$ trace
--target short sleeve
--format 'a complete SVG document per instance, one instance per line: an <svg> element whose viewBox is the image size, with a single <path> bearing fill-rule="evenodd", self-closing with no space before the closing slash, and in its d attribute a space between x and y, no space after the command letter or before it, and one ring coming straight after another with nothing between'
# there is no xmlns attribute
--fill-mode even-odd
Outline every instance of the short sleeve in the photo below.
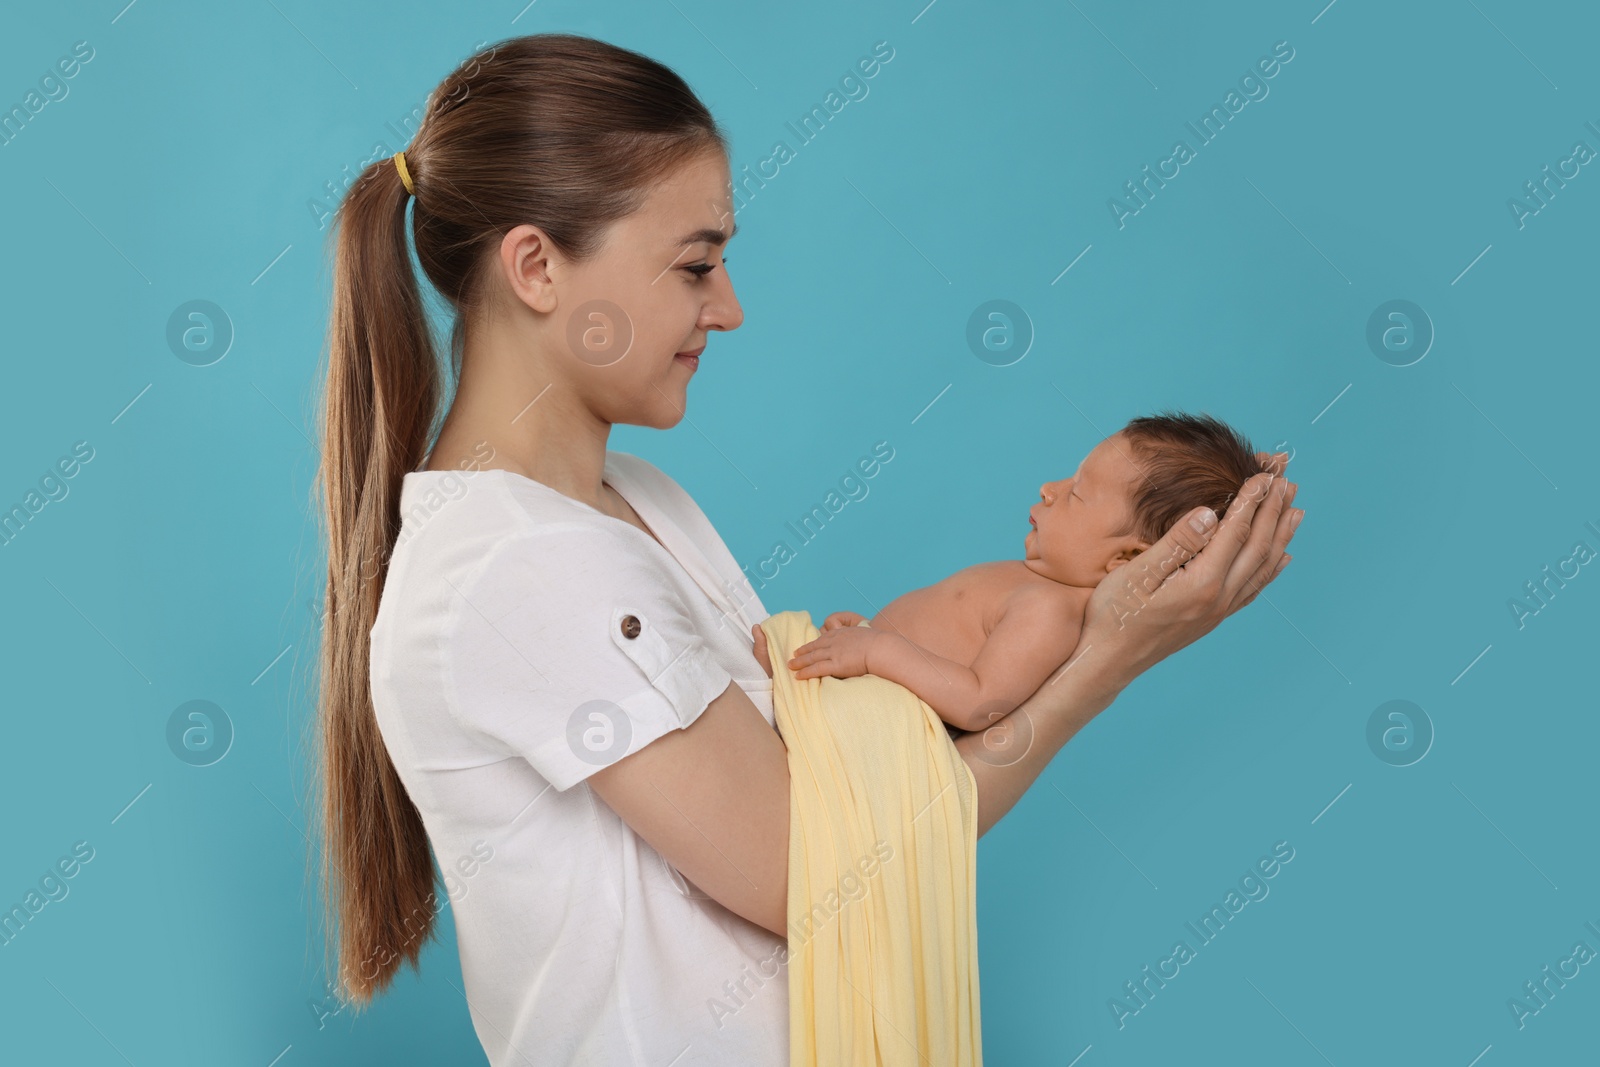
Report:
<svg viewBox="0 0 1600 1067"><path fill-rule="evenodd" d="M707 646L665 560L626 532L580 523L566 523L502 541L461 586L449 591L454 608L442 650L452 714L461 725L524 759L558 790L564 790L669 732L689 725L734 681Z"/></svg>

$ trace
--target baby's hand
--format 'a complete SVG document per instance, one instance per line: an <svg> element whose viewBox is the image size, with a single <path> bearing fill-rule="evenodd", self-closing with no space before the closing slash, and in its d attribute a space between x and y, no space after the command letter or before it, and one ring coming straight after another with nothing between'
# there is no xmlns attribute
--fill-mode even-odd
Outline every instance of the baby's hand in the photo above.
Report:
<svg viewBox="0 0 1600 1067"><path fill-rule="evenodd" d="M825 620L821 628L824 632L841 627L854 627L865 621L865 617L855 612L842 611L830 614Z"/></svg>
<svg viewBox="0 0 1600 1067"><path fill-rule="evenodd" d="M821 635L816 639L796 649L788 665L799 679L827 676L842 678L853 677L869 673L868 650L873 643L885 635L868 627L842 625Z"/></svg>

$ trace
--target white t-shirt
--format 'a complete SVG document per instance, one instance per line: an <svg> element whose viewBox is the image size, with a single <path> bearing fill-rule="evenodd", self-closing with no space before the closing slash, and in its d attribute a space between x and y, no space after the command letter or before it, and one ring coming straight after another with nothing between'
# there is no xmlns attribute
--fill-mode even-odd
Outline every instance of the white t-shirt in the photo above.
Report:
<svg viewBox="0 0 1600 1067"><path fill-rule="evenodd" d="M452 903L466 994L477 1034L493 1065L780 1066L788 1061L788 998L782 939L724 908L688 882L590 790L586 776L672 730L688 726L734 680L771 723L772 684L751 652L750 627L769 615L722 540L689 494L657 467L631 454L607 451L604 476L661 540L536 481L504 470L410 472L402 480L400 529L371 637L371 686L380 731L402 781L421 814Z"/></svg>

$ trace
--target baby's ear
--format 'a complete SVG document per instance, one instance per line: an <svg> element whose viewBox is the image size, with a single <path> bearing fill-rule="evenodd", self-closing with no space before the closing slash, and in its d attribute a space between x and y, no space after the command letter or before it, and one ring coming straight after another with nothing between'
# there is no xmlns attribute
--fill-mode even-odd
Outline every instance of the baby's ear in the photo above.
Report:
<svg viewBox="0 0 1600 1067"><path fill-rule="evenodd" d="M1106 568L1108 573L1112 572L1125 563L1135 558L1151 547L1151 543L1140 539L1126 547L1108 562Z"/></svg>

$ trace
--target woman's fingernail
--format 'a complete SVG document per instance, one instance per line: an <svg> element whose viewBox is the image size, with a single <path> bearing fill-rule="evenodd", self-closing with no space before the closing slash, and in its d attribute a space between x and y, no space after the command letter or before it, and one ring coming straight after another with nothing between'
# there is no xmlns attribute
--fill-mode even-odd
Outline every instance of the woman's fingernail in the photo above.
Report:
<svg viewBox="0 0 1600 1067"><path fill-rule="evenodd" d="M1212 509L1206 508L1190 520L1190 526L1197 533L1204 533L1217 523L1217 516Z"/></svg>
<svg viewBox="0 0 1600 1067"><path fill-rule="evenodd" d="M1297 529L1304 515L1303 509L1294 509L1294 513L1291 519L1291 530Z"/></svg>

